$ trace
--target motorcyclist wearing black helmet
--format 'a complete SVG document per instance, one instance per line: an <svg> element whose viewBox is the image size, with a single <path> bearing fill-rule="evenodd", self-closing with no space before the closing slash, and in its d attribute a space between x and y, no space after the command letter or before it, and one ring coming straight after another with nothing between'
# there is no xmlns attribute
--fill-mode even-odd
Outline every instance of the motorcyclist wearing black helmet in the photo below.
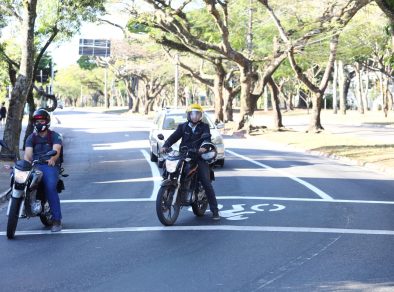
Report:
<svg viewBox="0 0 394 292"><path fill-rule="evenodd" d="M202 123L203 108L198 104L191 104L187 110L187 119L188 121L179 125L174 133L169 136L161 149L161 153L167 151L169 147L181 139L180 147L184 146L195 147L195 142L198 141L200 146L204 142L211 142L210 126L203 122ZM220 217L215 193L210 180L210 168L207 162L201 159L198 160L199 170L199 177L208 198L209 205L213 215L213 220L220 220ZM207 150L203 147L199 148L199 153L203 153ZM203 135L208 138L200 139Z"/></svg>
<svg viewBox="0 0 394 292"><path fill-rule="evenodd" d="M38 167L43 173L42 181L44 185L44 191L49 203L52 215L53 224L51 231L56 232L61 231L62 227L61 222L62 217L59 196L57 190L57 185L59 177L60 165L59 157L61 152L62 142L62 138L60 134L54 131L49 130L51 118L49 113L41 108L35 111L33 115L33 120L34 132L30 135L28 137L26 141L24 159L30 162L51 150L56 150L57 154L49 159L46 163L37 165Z"/></svg>

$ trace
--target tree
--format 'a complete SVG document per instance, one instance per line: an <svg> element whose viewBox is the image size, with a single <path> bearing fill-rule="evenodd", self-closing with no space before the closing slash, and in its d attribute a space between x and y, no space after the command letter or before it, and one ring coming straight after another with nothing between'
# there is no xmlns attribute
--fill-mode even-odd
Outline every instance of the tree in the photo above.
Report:
<svg viewBox="0 0 394 292"><path fill-rule="evenodd" d="M357 12L362 8L372 1L367 0L353 1L355 0L343 1L339 1L327 9L321 18L320 25L320 30L330 31L329 56L325 70L319 85L314 84L304 73L304 71L297 63L295 56L295 49L294 42L290 37L291 34L286 30L272 8L269 6L268 1L258 0L268 9L277 28L282 41L290 47L288 54L290 63L298 79L304 83L313 94L312 102L313 106L313 114L307 131L318 132L324 129L321 124L320 117L320 113L322 106L322 98L327 87L336 57L339 38L341 31ZM343 4L340 6L337 4Z"/></svg>
<svg viewBox="0 0 394 292"><path fill-rule="evenodd" d="M0 12L9 18L11 25L16 25L19 21L21 24L20 33L23 37L21 45L21 59L20 64L9 57L2 44L0 47L0 53L12 69L10 69L10 78L12 83L13 74L18 71L18 76L15 82L11 97L4 135L4 140L11 150L10 153L19 156L19 142L24 105L29 98L31 116L34 109L34 103L32 99L33 79L36 73L41 59L49 46L56 38L60 39L68 38L77 32L82 21L93 20L95 15L104 11L103 4L105 0L87 0L79 1L67 0L66 6L62 3L54 1L46 2L39 2L36 0L27 0L22 2L11 0L4 0L0 6ZM24 137L32 131L31 122ZM1 154L7 151L3 148ZM36 28L36 19L38 25Z"/></svg>

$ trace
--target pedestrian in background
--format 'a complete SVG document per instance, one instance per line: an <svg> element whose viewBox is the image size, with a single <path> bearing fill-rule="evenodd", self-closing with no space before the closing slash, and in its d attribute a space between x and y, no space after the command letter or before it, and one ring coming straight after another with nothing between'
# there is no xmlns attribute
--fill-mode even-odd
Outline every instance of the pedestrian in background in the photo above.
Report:
<svg viewBox="0 0 394 292"><path fill-rule="evenodd" d="M5 106L5 102L2 102L1 108L0 111L0 120L2 126L3 124L4 126L6 117L7 113L7 110Z"/></svg>

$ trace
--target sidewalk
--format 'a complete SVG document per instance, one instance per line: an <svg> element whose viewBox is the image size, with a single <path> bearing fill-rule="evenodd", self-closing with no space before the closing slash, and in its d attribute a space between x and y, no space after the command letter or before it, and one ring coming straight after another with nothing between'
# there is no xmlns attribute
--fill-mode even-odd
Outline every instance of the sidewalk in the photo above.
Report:
<svg viewBox="0 0 394 292"><path fill-rule="evenodd" d="M4 161L0 160L0 204L7 200L6 196L5 195L9 189L10 185L10 171L12 171L6 167L9 166L13 166L14 162L12 161ZM26 125L22 125L22 133L20 139L20 141L22 141L24 137L24 132ZM0 128L0 139L3 139L3 134L4 128Z"/></svg>

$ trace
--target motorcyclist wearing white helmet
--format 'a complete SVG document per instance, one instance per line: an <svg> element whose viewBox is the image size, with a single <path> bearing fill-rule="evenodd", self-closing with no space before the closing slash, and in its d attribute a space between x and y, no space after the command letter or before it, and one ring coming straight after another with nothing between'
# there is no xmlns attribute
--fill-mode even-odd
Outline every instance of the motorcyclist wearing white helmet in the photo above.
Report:
<svg viewBox="0 0 394 292"><path fill-rule="evenodd" d="M199 153L204 153L207 149L199 146L205 142L211 142L210 126L203 122L202 123L203 109L200 104L191 104L187 110L187 119L188 121L179 125L176 130L166 141L161 149L161 152L165 152L170 147L180 139L181 139L180 147L184 146L195 147L196 140L198 141ZM199 168L199 177L208 198L209 205L213 215L213 220L220 220L220 217L215 192L212 186L210 175L211 170L209 164L205 161L199 158L198 162Z"/></svg>

